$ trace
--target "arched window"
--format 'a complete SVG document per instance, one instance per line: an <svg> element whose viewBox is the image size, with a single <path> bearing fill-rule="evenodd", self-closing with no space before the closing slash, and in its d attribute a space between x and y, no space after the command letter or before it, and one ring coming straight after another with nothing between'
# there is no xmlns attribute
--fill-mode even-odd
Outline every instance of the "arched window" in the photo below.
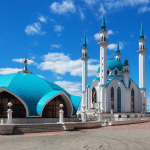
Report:
<svg viewBox="0 0 150 150"><path fill-rule="evenodd" d="M132 88L131 93L131 112L134 112L134 90Z"/></svg>
<svg viewBox="0 0 150 150"><path fill-rule="evenodd" d="M142 46L141 44L141 48L142 50Z"/></svg>
<svg viewBox="0 0 150 150"><path fill-rule="evenodd" d="M114 110L114 88L112 86L111 91L111 110Z"/></svg>
<svg viewBox="0 0 150 150"><path fill-rule="evenodd" d="M102 37L102 42L103 40L103 35Z"/></svg>
<svg viewBox="0 0 150 150"><path fill-rule="evenodd" d="M143 44L143 48L144 50L144 46Z"/></svg>
<svg viewBox="0 0 150 150"><path fill-rule="evenodd" d="M3 92L1 93L0 94L0 117L7 117L7 113L8 105L7 107L8 102L11 102L13 104L12 109L13 112L12 115L13 118L25 118L26 116L26 110L24 106L21 101L16 98L16 97L11 94L7 92Z"/></svg>
<svg viewBox="0 0 150 150"><path fill-rule="evenodd" d="M107 75L109 75L109 70L107 70Z"/></svg>
<svg viewBox="0 0 150 150"><path fill-rule="evenodd" d="M115 71L115 75L119 74L118 73L116 69Z"/></svg>
<svg viewBox="0 0 150 150"><path fill-rule="evenodd" d="M117 92L117 111L120 112L121 112L121 91L120 87L118 87Z"/></svg>
<svg viewBox="0 0 150 150"><path fill-rule="evenodd" d="M106 37L104 37L104 41L106 41Z"/></svg>
<svg viewBox="0 0 150 150"><path fill-rule="evenodd" d="M65 103L62 97L60 96L55 97L53 100L52 100L49 102L48 103L45 107L42 114L42 117L47 118L58 118L59 116L59 112L60 108L59 105L62 104L63 104L64 117L67 117L67 108Z"/></svg>
<svg viewBox="0 0 150 150"><path fill-rule="evenodd" d="M92 93L92 104L93 102L96 103L97 102L96 97L96 90L93 86Z"/></svg>

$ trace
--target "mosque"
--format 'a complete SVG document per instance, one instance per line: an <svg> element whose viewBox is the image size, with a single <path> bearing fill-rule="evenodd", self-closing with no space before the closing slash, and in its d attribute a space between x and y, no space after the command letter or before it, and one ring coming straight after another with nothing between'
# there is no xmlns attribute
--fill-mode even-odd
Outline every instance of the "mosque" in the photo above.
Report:
<svg viewBox="0 0 150 150"><path fill-rule="evenodd" d="M63 107L64 113L64 117L67 118L75 116L78 108L78 106L81 100L81 97L71 95L66 91L65 90L54 83L40 77L27 70L27 64L26 66L27 60L25 56L25 66L23 71L17 73L5 75L0 76L0 118L3 117L7 117L7 111L8 107L7 106L8 102L11 102L13 104L12 109L13 112L12 115L13 118L30 118L28 117L35 118L58 118L59 116L59 112L60 108L59 105L62 104L65 106Z"/></svg>
<svg viewBox="0 0 150 150"><path fill-rule="evenodd" d="M86 111L87 116L88 115L92 114L93 110L99 107L101 111L105 113L109 113L112 111L115 113L140 113L146 111L146 99L145 76L145 54L147 51L145 48L145 44L146 40L144 38L144 34L142 24L141 26L139 44L139 48L137 52L139 55L139 88L133 79L129 78L130 72L130 66L127 57L123 64L121 58L121 53L119 47L119 42L117 43L117 47L115 57L115 59L111 57L111 58L107 60L107 47L109 44L107 40L107 35L108 31L106 29L105 18L103 13L102 24L101 22L100 41L97 43L100 47L100 65L97 71L97 76L89 83L87 83L87 76L88 72L87 63L89 58L87 52L88 50L86 40L86 35L84 35L84 40L82 50L82 54L81 58L82 62L82 112Z"/></svg>

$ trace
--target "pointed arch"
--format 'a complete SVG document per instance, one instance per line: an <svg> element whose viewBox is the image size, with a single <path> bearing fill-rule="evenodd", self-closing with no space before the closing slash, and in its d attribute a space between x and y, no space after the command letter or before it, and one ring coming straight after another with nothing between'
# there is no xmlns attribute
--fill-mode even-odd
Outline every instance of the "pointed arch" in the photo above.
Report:
<svg viewBox="0 0 150 150"><path fill-rule="evenodd" d="M134 99L134 90L132 88L131 93L131 111L133 114L134 110L134 102L135 104Z"/></svg>
<svg viewBox="0 0 150 150"><path fill-rule="evenodd" d="M120 112L121 112L121 88L119 86L117 89L117 111Z"/></svg>
<svg viewBox="0 0 150 150"><path fill-rule="evenodd" d="M93 86L92 93L92 104L93 102L96 103L97 102L96 95L97 93L95 88Z"/></svg>
<svg viewBox="0 0 150 150"><path fill-rule="evenodd" d="M12 102L13 106L12 108L13 112L13 118L20 117L18 118L22 117L20 118L28 117L29 115L28 107L27 106L25 102L17 95L11 91L3 87L1 87L0 90L0 94L1 94L0 98L1 104L1 110L5 111L5 108L4 109L2 105L6 105L5 107L7 107L7 104L8 102ZM5 96L2 96L2 93L5 92ZM3 102L3 98L5 98L4 101L6 102Z"/></svg>
<svg viewBox="0 0 150 150"><path fill-rule="evenodd" d="M111 87L111 110L114 110L114 89L115 88Z"/></svg>
<svg viewBox="0 0 150 150"><path fill-rule="evenodd" d="M118 73L117 69L116 71L115 69L115 75L119 74Z"/></svg>

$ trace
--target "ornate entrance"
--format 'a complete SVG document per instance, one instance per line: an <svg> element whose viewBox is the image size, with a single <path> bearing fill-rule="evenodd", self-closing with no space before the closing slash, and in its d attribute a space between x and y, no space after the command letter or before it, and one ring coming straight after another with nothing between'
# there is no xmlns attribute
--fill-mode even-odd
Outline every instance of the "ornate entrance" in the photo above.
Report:
<svg viewBox="0 0 150 150"><path fill-rule="evenodd" d="M24 106L20 100L19 100L15 97L9 93L7 92L3 92L1 93L0 94L0 117L7 117L7 111L8 107L7 106L8 102L11 102L13 104L12 109L13 112L12 115L13 118L25 118L26 116L26 111Z"/></svg>
<svg viewBox="0 0 150 150"><path fill-rule="evenodd" d="M65 105L63 106L64 116L65 117L67 117L67 108L65 103L62 97L60 96L58 96L56 97L47 104L44 109L42 115L42 117L47 118L58 118L59 116L59 112L60 108L59 105L61 104Z"/></svg>

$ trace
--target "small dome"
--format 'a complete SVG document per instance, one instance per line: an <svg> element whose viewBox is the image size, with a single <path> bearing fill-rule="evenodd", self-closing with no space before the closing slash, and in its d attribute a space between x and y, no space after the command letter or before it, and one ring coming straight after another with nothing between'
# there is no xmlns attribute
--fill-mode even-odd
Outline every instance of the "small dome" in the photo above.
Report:
<svg viewBox="0 0 150 150"><path fill-rule="evenodd" d="M124 66L129 66L127 58L124 62Z"/></svg>
<svg viewBox="0 0 150 150"><path fill-rule="evenodd" d="M107 61L107 68L110 70L114 70L116 67L120 72L123 68L123 64L119 61L114 59L110 59L108 60ZM99 66L97 73L101 72L100 71L100 68Z"/></svg>

